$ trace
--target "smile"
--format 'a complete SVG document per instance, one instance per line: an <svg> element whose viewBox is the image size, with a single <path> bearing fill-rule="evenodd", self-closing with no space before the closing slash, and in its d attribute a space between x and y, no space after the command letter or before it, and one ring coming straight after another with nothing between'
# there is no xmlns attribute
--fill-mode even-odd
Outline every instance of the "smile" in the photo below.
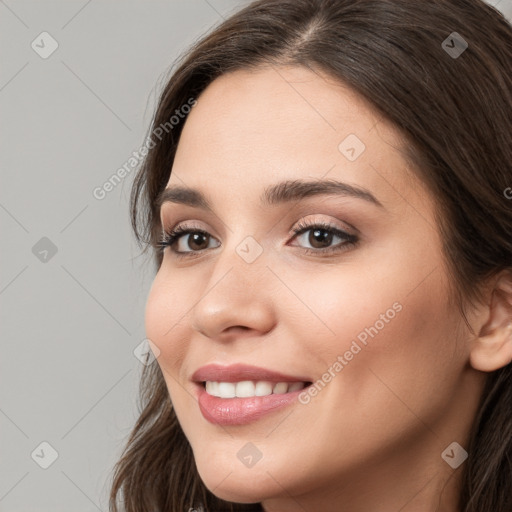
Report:
<svg viewBox="0 0 512 512"><path fill-rule="evenodd" d="M242 398L258 397L267 396L273 394L284 394L302 390L308 384L304 382L284 382L256 381L246 380L237 382L227 382L207 381L204 383L207 394L224 399L235 398L235 397Z"/></svg>
<svg viewBox="0 0 512 512"><path fill-rule="evenodd" d="M200 412L207 421L216 425L243 425L253 422L274 411L281 410L288 405L299 402L298 398L303 389L312 384L312 379L304 375L289 375L270 369L241 363L226 365L211 363L196 370L190 377L193 384Z"/></svg>

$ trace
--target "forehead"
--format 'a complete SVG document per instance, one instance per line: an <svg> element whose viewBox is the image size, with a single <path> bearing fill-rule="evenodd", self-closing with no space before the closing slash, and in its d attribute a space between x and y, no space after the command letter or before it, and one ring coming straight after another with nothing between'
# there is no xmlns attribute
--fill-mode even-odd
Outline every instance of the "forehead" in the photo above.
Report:
<svg viewBox="0 0 512 512"><path fill-rule="evenodd" d="M255 70L240 70L223 75L211 83L201 95L187 118L178 147L169 184L185 181L188 186L203 187L206 179L210 190L229 185L233 191L238 187L248 190L281 180L304 178L330 178L371 188L388 189L381 191L382 202L389 201L394 189L407 193L407 185L403 179L406 174L406 164L400 151L401 135L358 94L340 82L325 75L300 67L262 67Z"/></svg>

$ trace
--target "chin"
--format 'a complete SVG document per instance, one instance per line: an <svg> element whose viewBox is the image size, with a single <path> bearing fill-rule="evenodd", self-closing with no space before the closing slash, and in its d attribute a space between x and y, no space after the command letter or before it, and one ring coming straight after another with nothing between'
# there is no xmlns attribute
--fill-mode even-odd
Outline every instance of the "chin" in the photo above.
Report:
<svg viewBox="0 0 512 512"><path fill-rule="evenodd" d="M282 489L277 486L276 481L267 474L263 468L256 472L255 468L248 469L244 468L236 469L231 468L221 471L205 461L206 469L197 463L199 474L203 482L210 492L220 499L230 502L247 504L256 503L274 496ZM224 480L220 475L224 474Z"/></svg>

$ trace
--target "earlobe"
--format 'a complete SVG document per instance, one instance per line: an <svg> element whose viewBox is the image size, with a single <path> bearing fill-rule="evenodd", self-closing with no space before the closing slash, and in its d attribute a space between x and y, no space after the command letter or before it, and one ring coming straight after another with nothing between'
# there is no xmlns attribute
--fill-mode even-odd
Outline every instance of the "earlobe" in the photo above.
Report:
<svg viewBox="0 0 512 512"><path fill-rule="evenodd" d="M479 371L490 372L497 370L509 364L512 360L512 290L510 273L506 272L497 283L493 291L488 311L489 315L487 322L481 328L477 338L474 340L470 350L470 363L472 367Z"/></svg>
<svg viewBox="0 0 512 512"><path fill-rule="evenodd" d="M496 330L492 333L485 336L482 336L476 339L470 353L470 362L472 367L480 371L491 372L499 369L511 363L512 361L512 322L505 327Z"/></svg>

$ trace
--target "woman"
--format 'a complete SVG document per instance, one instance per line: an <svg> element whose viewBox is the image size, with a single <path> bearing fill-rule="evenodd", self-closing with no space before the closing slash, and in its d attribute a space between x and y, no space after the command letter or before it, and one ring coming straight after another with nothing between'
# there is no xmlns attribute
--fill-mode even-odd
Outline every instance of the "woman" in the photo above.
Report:
<svg viewBox="0 0 512 512"><path fill-rule="evenodd" d="M132 223L139 240L154 250L157 271L146 306L146 331L157 360L143 374L141 414L116 469L111 494L111 510L141 511L380 511L511 512L512 503L512 203L507 192L512 184L512 28L497 10L477 0L259 0L240 10L201 40L182 59L162 93L148 141L147 154L132 190Z"/></svg>

